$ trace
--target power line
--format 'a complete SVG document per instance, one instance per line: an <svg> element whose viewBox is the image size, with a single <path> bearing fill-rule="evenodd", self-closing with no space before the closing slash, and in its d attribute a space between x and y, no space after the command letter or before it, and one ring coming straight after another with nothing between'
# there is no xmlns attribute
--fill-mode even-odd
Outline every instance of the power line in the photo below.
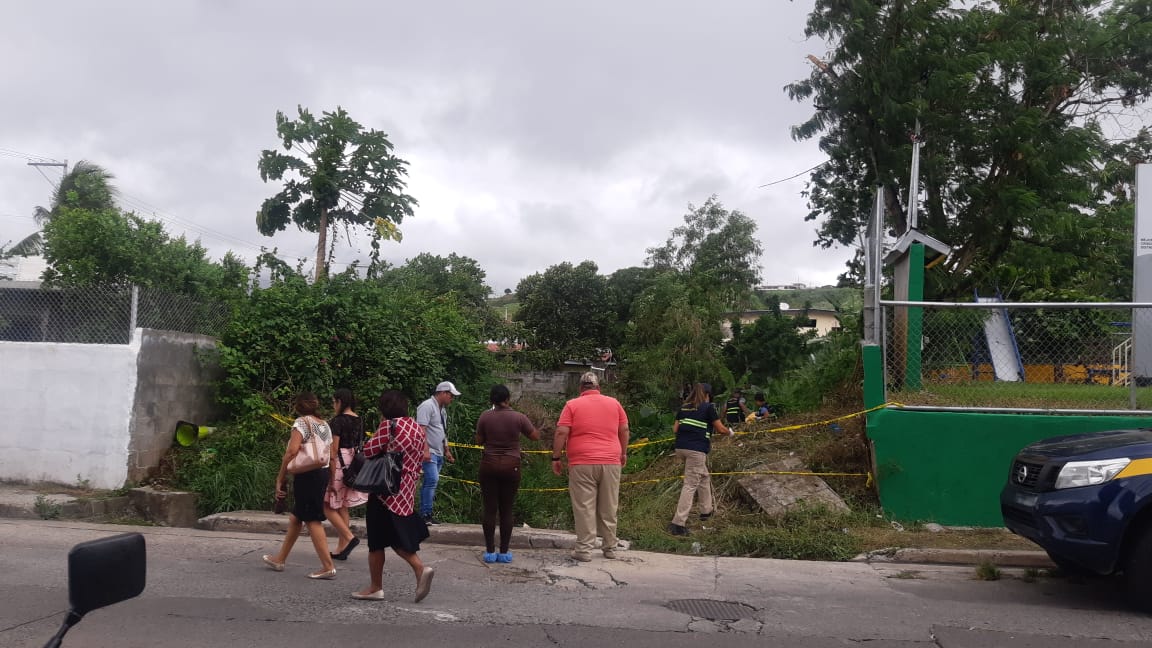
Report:
<svg viewBox="0 0 1152 648"><path fill-rule="evenodd" d="M758 188L764 188L792 180L811 172L830 163L832 160L827 160L810 168L790 176L784 178L760 185Z"/></svg>

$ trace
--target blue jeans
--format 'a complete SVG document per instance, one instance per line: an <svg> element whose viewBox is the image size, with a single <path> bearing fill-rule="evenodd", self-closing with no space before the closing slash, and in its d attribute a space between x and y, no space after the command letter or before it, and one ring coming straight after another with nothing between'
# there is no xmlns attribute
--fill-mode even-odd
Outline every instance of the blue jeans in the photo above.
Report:
<svg viewBox="0 0 1152 648"><path fill-rule="evenodd" d="M432 453L431 460L422 464L423 470L423 480L420 495L420 514L423 516L431 515L433 511L433 503L439 479L439 475L444 462L444 456Z"/></svg>

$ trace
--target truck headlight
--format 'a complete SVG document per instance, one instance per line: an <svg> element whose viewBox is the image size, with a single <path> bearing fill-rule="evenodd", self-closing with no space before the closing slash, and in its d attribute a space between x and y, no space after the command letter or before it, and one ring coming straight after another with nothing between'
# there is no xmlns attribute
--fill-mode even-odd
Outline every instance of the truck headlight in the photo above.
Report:
<svg viewBox="0 0 1152 648"><path fill-rule="evenodd" d="M1100 460L1067 462L1061 469L1055 483L1055 489L1062 489L1101 484L1112 479L1129 464L1131 460L1126 458Z"/></svg>

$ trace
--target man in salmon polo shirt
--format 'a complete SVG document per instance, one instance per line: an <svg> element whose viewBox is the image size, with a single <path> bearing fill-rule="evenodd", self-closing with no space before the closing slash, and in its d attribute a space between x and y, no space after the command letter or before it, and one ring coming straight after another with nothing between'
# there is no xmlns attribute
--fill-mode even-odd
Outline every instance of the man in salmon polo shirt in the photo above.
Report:
<svg viewBox="0 0 1152 648"><path fill-rule="evenodd" d="M581 375L581 395L567 402L558 421L553 443L552 468L556 476L563 473L563 454L567 453L569 489L575 524L576 545L571 558L583 562L590 562L596 536L600 534L604 558L615 559L617 516L621 470L627 461L627 447L630 433L626 413L617 399L600 394L598 375L594 371Z"/></svg>

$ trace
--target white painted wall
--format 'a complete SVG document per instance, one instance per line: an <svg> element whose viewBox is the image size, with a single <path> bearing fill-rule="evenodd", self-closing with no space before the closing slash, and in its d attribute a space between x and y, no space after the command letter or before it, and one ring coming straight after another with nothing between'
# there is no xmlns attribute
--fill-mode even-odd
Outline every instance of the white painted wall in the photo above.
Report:
<svg viewBox="0 0 1152 648"><path fill-rule="evenodd" d="M127 462L140 340L138 333L130 345L60 344L0 342L0 479L68 484L86 479L93 488L113 489L122 487L127 479Z"/></svg>

